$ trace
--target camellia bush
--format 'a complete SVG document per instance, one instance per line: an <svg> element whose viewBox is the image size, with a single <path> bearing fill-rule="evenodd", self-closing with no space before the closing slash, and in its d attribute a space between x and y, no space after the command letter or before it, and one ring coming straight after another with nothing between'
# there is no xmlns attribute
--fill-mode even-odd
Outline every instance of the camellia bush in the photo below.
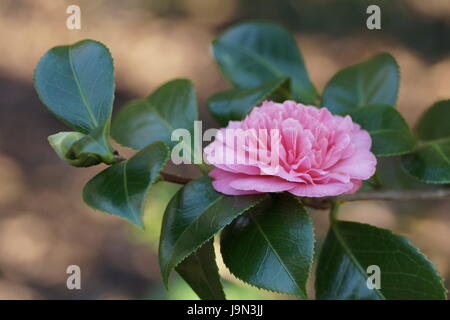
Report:
<svg viewBox="0 0 450 320"><path fill-rule="evenodd" d="M115 83L113 60L106 46L96 41L86 40L49 50L36 66L34 81L36 90L41 100L55 116L73 130L52 135L47 139L58 156L72 166L87 167L105 163L108 167L88 181L83 190L83 199L90 207L124 218L139 227L143 227L142 216L146 196L153 185L162 180L183 184L166 208L161 228L159 260L163 281L168 286L169 277L175 269L202 299L225 299L216 263L213 239L220 234L220 251L226 267L237 278L258 288L289 294L306 299L308 282L316 258L315 294L317 299L447 299L443 281L432 263L404 237L375 226L339 220L339 207L342 202L371 199L398 200L439 199L449 197L450 169L450 100L437 102L422 115L413 133L395 107L400 83L399 66L390 54L382 53L336 72L321 92L311 83L301 54L293 37L281 27L264 23L244 23L227 30L212 42L212 54L223 76L233 85L232 89L214 94L208 99L207 107L221 129L204 136L205 148L198 141L198 112L195 88L189 80L177 79L164 84L145 98L127 103L112 120ZM380 174L382 157L401 156L401 169L425 187L421 189L385 189ZM309 213L310 208L330 211L330 229L319 254L315 254L314 228ZM196 164L202 177L195 179L174 175L163 170L169 160L178 165ZM121 145L138 150L133 157L124 160L110 144L110 136ZM442 184L430 188L426 184Z"/></svg>

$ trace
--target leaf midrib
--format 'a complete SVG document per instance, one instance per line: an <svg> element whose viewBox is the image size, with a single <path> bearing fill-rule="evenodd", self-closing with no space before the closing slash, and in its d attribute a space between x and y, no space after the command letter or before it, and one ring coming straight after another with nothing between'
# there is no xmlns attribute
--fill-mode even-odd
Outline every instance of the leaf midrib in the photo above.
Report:
<svg viewBox="0 0 450 320"><path fill-rule="evenodd" d="M105 153L109 153L110 151L107 147L107 145L108 141L104 140L103 143L101 143L96 139L91 136L91 135L86 135L85 138L87 138L91 140L94 144L100 147L101 150L102 148Z"/></svg>
<svg viewBox="0 0 450 320"><path fill-rule="evenodd" d="M180 260L174 266L173 262L177 259L174 259L174 256L175 248L177 248L180 241L180 240L187 231L213 206L220 200L224 198L224 196L223 195L219 195L216 199L209 203L207 207L190 223L187 226L181 233L175 242L173 246L173 249L169 259L168 260L167 266L165 269L169 271L174 268L190 254L187 255L187 256ZM201 243L199 247L194 248L194 250L200 247ZM208 238L205 242L209 240L211 238ZM171 264L174 267L170 267Z"/></svg>
<svg viewBox="0 0 450 320"><path fill-rule="evenodd" d="M256 226L267 243L270 248L274 253L285 271L286 271L289 277L294 284L297 288L299 293L302 297L306 299L307 297L305 293L304 293L302 289L295 280L295 278L291 273L291 272L284 263L282 259L279 255L277 251L273 246L271 242L263 230L260 225L250 212L249 216L250 218Z"/></svg>
<svg viewBox="0 0 450 320"><path fill-rule="evenodd" d="M275 85L271 85L270 88L267 84L254 88L239 88L221 92L218 94L229 94L231 98L229 96L225 98L221 97L214 99L214 95L210 101L211 105L219 106L219 108L213 111L218 113L221 118L222 116L221 112L226 112L229 117L233 115L237 114L241 117L242 109L234 104L233 103L234 99L238 101L243 99L247 99L251 95L257 95L258 99L254 99L255 102L250 106L247 106L245 114L247 114L253 109L255 105L259 105L265 99L278 90L281 89L284 84L289 78L284 77L276 81ZM221 102L224 105L220 106ZM228 120L224 123L228 122Z"/></svg>
<svg viewBox="0 0 450 320"><path fill-rule="evenodd" d="M450 142L450 135L449 137L433 139L431 140L422 140L420 141L419 148L423 148L434 144L446 143Z"/></svg>
<svg viewBox="0 0 450 320"><path fill-rule="evenodd" d="M128 160L123 163L123 180L125 197L127 205L131 212L134 217L138 219L135 221L140 221L140 218L138 214L136 214L136 212L132 206L131 203L129 196L128 186L127 179L127 168Z"/></svg>
<svg viewBox="0 0 450 320"><path fill-rule="evenodd" d="M431 147L443 158L446 163L450 166L450 161L449 159L444 152L440 146L439 143L434 143L430 145L432 146Z"/></svg>
<svg viewBox="0 0 450 320"><path fill-rule="evenodd" d="M332 222L331 228L335 234L336 238L341 245L343 249L348 256L350 260L354 264L356 268L365 279L367 275L367 274L359 263L358 261L351 251L351 250L347 245L345 240L338 229L337 224L340 222ZM384 296L381 292L381 291L376 288L373 288L374 292L383 300L387 300Z"/></svg>
<svg viewBox="0 0 450 320"><path fill-rule="evenodd" d="M146 99L144 99L145 106L149 109L154 112L154 113L157 117L163 124L169 132L173 131L175 129L163 116L159 111L157 106L152 103Z"/></svg>
<svg viewBox="0 0 450 320"><path fill-rule="evenodd" d="M264 60L266 59L259 54L253 51L241 46L227 42L225 42L221 44L227 46L228 46L241 52L253 59L274 75L278 77L284 77L283 73L278 70L278 69L273 67Z"/></svg>
<svg viewBox="0 0 450 320"><path fill-rule="evenodd" d="M150 100L146 99L144 100L143 100L148 109L152 110L156 116L166 128L168 130L169 134L175 130L177 129L170 124L159 111L157 106L149 101ZM189 156L188 160L192 158L192 148L191 144L188 144L183 138L181 144L181 145L185 146L189 151ZM187 129L190 131L192 130ZM184 158L184 153L183 156Z"/></svg>
<svg viewBox="0 0 450 320"><path fill-rule="evenodd" d="M83 105L85 108L88 115L90 121L94 128L98 126L98 123L91 109L91 107L85 96L83 91L81 87L81 84L73 64L72 53L71 48L68 48L68 53L69 63L75 82L80 93L80 95Z"/></svg>
<svg viewBox="0 0 450 320"><path fill-rule="evenodd" d="M198 252L197 251L194 253L194 257L195 259L201 267L200 273L202 278L204 281L204 283L207 283L208 288L214 297L216 293L216 291L211 282L211 281L208 280L205 269L205 264L203 264ZM221 292L224 297L225 295L223 291L221 287ZM212 249L214 254L214 246L212 243ZM220 283L220 279L219 277L219 281ZM207 243L204 244L207 245ZM219 298L222 299L222 297ZM216 268L217 270L217 265Z"/></svg>

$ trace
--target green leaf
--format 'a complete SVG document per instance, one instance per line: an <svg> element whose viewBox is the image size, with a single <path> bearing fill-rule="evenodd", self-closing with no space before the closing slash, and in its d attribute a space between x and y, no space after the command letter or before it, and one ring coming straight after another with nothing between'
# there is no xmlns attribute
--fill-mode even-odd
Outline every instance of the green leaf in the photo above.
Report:
<svg viewBox="0 0 450 320"><path fill-rule="evenodd" d="M322 105L335 114L347 112L355 108L362 107L374 104L385 104L395 106L399 87L399 69L398 65L393 57L386 53L382 53L373 57L366 61L344 68L333 76L324 89L322 100Z"/></svg>
<svg viewBox="0 0 450 320"><path fill-rule="evenodd" d="M416 178L427 183L450 183L450 131L448 123L450 116L450 100L446 100L435 103L432 107L428 109L420 119L417 125L416 130L420 142L418 147L415 152L403 156L401 160L402 167L407 173Z"/></svg>
<svg viewBox="0 0 450 320"><path fill-rule="evenodd" d="M34 84L41 101L47 106L52 113L70 127L83 133L87 134L105 122L110 118L113 104L115 87L113 62L109 50L101 43L91 40L83 40L72 45L55 47L47 52L40 60L35 70Z"/></svg>
<svg viewBox="0 0 450 320"><path fill-rule="evenodd" d="M219 123L222 126L226 126L229 120L238 121L243 119L251 110L255 106L259 105L264 100L268 98L276 92L281 90L288 91L288 89L284 87L289 84L288 79L282 78L251 88L237 88L217 93L210 97L207 104L209 110L213 116Z"/></svg>
<svg viewBox="0 0 450 320"><path fill-rule="evenodd" d="M87 135L77 132L59 132L48 137L49 143L54 150L61 159L70 164L77 167L86 167L94 165L101 163L96 156L89 156L84 159L71 159L67 157L68 152L74 143L83 138Z"/></svg>
<svg viewBox="0 0 450 320"><path fill-rule="evenodd" d="M416 128L416 132L420 140L425 141L432 141L440 139L450 139L450 128L449 124L450 118L450 100L444 100L436 103L428 109L425 112L420 118Z"/></svg>
<svg viewBox="0 0 450 320"><path fill-rule="evenodd" d="M416 178L427 183L450 183L450 139L449 141L435 142L420 145L415 152L402 156L401 161L401 166L407 173Z"/></svg>
<svg viewBox="0 0 450 320"><path fill-rule="evenodd" d="M377 104L379 105L372 105L355 109L348 113L356 123L360 124L362 128L368 131L372 139L372 152L377 156L389 156L398 155L410 152L415 148L416 141L410 130L408 125L399 112L389 105Z"/></svg>
<svg viewBox="0 0 450 320"><path fill-rule="evenodd" d="M382 187L388 189L414 189L416 190L437 189L441 187L439 185L431 184L427 184L413 177L405 172L401 167L401 156L397 157L391 157L379 158L377 162L377 173L379 178L382 182ZM417 202L410 202L400 206L408 212L408 208L414 208L418 210L417 206ZM423 206L428 207L433 205L433 202L422 202ZM396 209L396 211L404 210L402 209Z"/></svg>
<svg viewBox="0 0 450 320"><path fill-rule="evenodd" d="M367 299L371 300L388 299L446 299L446 292L441 279L434 267L418 249L411 245L409 240L401 236L393 234L391 231L360 223L337 221L332 226L327 236L319 258L316 279L316 295L318 299L330 299L334 300L349 299ZM380 270L380 289L369 289L367 285L368 277L374 275L367 268L373 265L378 266Z"/></svg>
<svg viewBox="0 0 450 320"><path fill-rule="evenodd" d="M163 85L150 95L146 99L132 102L123 107L113 120L112 127L112 136L120 144L136 149L140 149L156 141L162 141L172 148L178 141L172 141L171 136L174 129L183 128L189 130L192 134L194 121L197 119L197 105L195 89L190 81L185 79L178 79L169 82Z"/></svg>
<svg viewBox="0 0 450 320"><path fill-rule="evenodd" d="M139 152L131 158L108 168L98 174L85 185L83 192L84 201L91 207L126 219L138 226L143 226L141 217L146 196L150 188L155 182L161 169L169 157L169 152L167 147L161 142L156 142Z"/></svg>
<svg viewBox="0 0 450 320"><path fill-rule="evenodd" d="M160 241L159 254L159 259L162 276L165 284L167 285L170 274L175 267L188 256L194 252L204 243L210 239L238 216L265 197L261 195L227 196L217 192L213 189L210 177L204 176L185 185L171 200L166 210L163 221Z"/></svg>
<svg viewBox="0 0 450 320"><path fill-rule="evenodd" d="M110 165L116 163L116 158L114 149L111 146L108 141L110 129L110 124L109 119L101 126L95 129L89 134L77 141L73 144L68 152L67 157L74 159L81 159L93 156L97 158L99 162L102 162Z"/></svg>
<svg viewBox="0 0 450 320"><path fill-rule="evenodd" d="M207 300L226 300L220 279L217 265L215 261L215 256L213 243L213 239L211 239L190 255L177 266L176 270L180 275L198 295L200 299Z"/></svg>
<svg viewBox="0 0 450 320"><path fill-rule="evenodd" d="M87 167L99 164L99 163L112 164L117 163L115 152L108 142L109 132L109 120L105 124L93 130L90 134L86 135L78 132L61 132L48 137L49 143L61 159L76 167Z"/></svg>
<svg viewBox="0 0 450 320"><path fill-rule="evenodd" d="M212 43L213 54L223 74L230 82L239 87L255 87L283 77L289 77L295 99L307 104L314 104L317 96L316 90L310 80L300 52L295 40L291 34L279 26L267 23L254 23L243 23L228 30Z"/></svg>
<svg viewBox="0 0 450 320"><path fill-rule="evenodd" d="M298 200L287 194L274 194L273 198L258 205L236 220L222 232L221 249L224 263L235 276L244 281L260 288L291 294L307 299L306 284L313 264L314 236L313 225L310 217Z"/></svg>

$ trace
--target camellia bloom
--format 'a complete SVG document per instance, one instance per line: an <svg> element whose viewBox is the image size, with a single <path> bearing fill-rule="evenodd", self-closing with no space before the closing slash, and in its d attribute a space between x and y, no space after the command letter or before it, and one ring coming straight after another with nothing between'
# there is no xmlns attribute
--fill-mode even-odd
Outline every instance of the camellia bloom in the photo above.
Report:
<svg viewBox="0 0 450 320"><path fill-rule="evenodd" d="M297 196L316 197L331 196L358 191L363 181L371 177L376 170L376 159L370 150L372 141L370 135L357 124L353 122L350 116L339 116L331 114L327 109L303 105L290 100L280 103L266 101L259 107L255 107L243 121L230 121L227 127L219 130L215 140L204 149L207 161L216 167L209 173L213 180L213 187L219 192L230 195L237 195L258 193L287 191Z"/></svg>

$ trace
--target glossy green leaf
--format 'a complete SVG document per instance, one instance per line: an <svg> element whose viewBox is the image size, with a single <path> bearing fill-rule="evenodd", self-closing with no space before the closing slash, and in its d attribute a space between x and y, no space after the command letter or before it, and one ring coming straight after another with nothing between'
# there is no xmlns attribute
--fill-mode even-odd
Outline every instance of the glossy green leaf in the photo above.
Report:
<svg viewBox="0 0 450 320"><path fill-rule="evenodd" d="M98 159L94 157L89 157L88 159L84 159L80 161L80 159L70 159L66 156L72 145L77 141L87 136L83 134L78 132L59 132L48 137L49 143L54 150L60 158L65 161L74 166L79 166L83 167L86 166L95 165L99 163Z"/></svg>
<svg viewBox="0 0 450 320"><path fill-rule="evenodd" d="M207 104L209 110L213 116L219 123L222 126L226 126L229 120L238 121L243 120L253 107L259 105L264 100L268 98L277 91L283 91L288 92L289 83L285 77L280 79L274 80L256 87L250 88L237 88L217 93L210 97Z"/></svg>
<svg viewBox="0 0 450 320"><path fill-rule="evenodd" d="M162 276L167 285L169 276L173 269L188 256L194 252L204 243L229 224L238 216L264 198L264 195L227 196L217 192L213 189L210 177L204 176L188 183L174 196L168 206L165 213L162 226L159 251L159 259Z"/></svg>
<svg viewBox="0 0 450 320"><path fill-rule="evenodd" d="M61 159L76 167L87 167L99 164L99 163L112 164L117 162L115 152L109 143L108 139L109 135L109 121L103 125L93 130L90 134L86 135L78 132L61 132L48 137L49 143Z"/></svg>
<svg viewBox="0 0 450 320"><path fill-rule="evenodd" d="M115 87L113 62L109 50L101 43L91 40L83 40L72 45L55 47L46 53L39 62L35 71L34 84L41 101L47 106L52 113L70 127L83 133L87 134L105 122L110 118L113 104Z"/></svg>
<svg viewBox="0 0 450 320"><path fill-rule="evenodd" d="M418 122L416 130L418 137L421 141L415 152L403 156L401 160L402 168L409 174L427 183L450 183L450 130L448 125L450 117L450 100L445 100L435 104L425 112Z"/></svg>
<svg viewBox="0 0 450 320"><path fill-rule="evenodd" d="M162 141L171 147L178 143L177 141L172 141L171 137L173 130L180 128L188 129L192 134L194 122L197 118L197 105L195 89L190 81L185 79L178 79L169 82L163 85L150 95L146 99L132 102L123 107L113 120L112 127L112 135L115 140L121 144L136 149L140 149L156 141Z"/></svg>
<svg viewBox="0 0 450 320"><path fill-rule="evenodd" d="M102 125L95 129L89 134L74 143L71 147L67 155L67 157L74 159L81 159L89 157L96 157L98 161L110 165L116 163L116 158L114 150L109 143L109 129L110 125L108 120Z"/></svg>
<svg viewBox="0 0 450 320"><path fill-rule="evenodd" d="M399 112L389 105L382 105L372 105L355 109L348 113L356 123L360 124L362 128L368 131L372 139L372 152L377 156L390 156L404 154L412 151L416 145L416 141L410 130L408 125Z"/></svg>
<svg viewBox="0 0 450 320"><path fill-rule="evenodd" d="M274 194L272 198L255 207L237 219L222 232L221 247L222 256L225 264L236 277L256 287L295 295L303 298L307 298L306 285L313 262L314 240L313 224L310 217L297 199L287 194Z"/></svg>
<svg viewBox="0 0 450 320"><path fill-rule="evenodd" d="M444 100L436 103L428 109L425 112L420 118L416 128L416 132L420 140L425 141L431 141L441 139L450 139L450 128L449 124L450 120L450 100Z"/></svg>
<svg viewBox="0 0 450 320"><path fill-rule="evenodd" d="M239 87L255 87L276 79L290 77L294 98L304 103L314 104L317 96L316 90L310 80L302 57L295 40L291 34L279 26L267 23L243 23L228 30L213 42L212 47L214 56L223 74L230 82Z"/></svg>
<svg viewBox="0 0 450 320"><path fill-rule="evenodd" d="M85 185L83 192L84 201L91 207L126 219L138 226L143 226L142 221L142 213L146 195L152 184L154 184L159 175L159 172L169 157L169 149L161 142L156 142L145 148L129 159L120 163L111 166L98 174Z"/></svg>
<svg viewBox="0 0 450 320"><path fill-rule="evenodd" d="M382 187L388 189L408 189L423 190L440 188L440 185L428 184L417 179L406 173L401 167L401 156L398 157L389 157L379 158L377 161L377 174L381 182L382 180ZM405 209L407 211L411 208L422 210L417 206L417 202L412 202L410 203L403 203L397 211ZM433 201L429 202L423 202L422 204L425 208L433 205Z"/></svg>
<svg viewBox="0 0 450 320"><path fill-rule="evenodd" d="M348 67L343 69L334 75L325 87L322 98L322 105L335 114L347 112L355 108L362 107L374 104L385 104L395 106L399 87L400 78L398 65L393 57L386 53L382 53L373 57L366 61Z"/></svg>
<svg viewBox="0 0 450 320"><path fill-rule="evenodd" d="M177 266L176 270L184 280L185 280L201 299L206 300L225 300L225 296L220 279L217 265L215 261L215 256L213 243L213 239L211 239L190 255Z"/></svg>
<svg viewBox="0 0 450 320"><path fill-rule="evenodd" d="M378 228L365 224L350 222L338 221L333 224L328 234L320 255L318 265L316 277L316 295L318 299L348 300L355 299L359 300L364 299L374 300L385 299L446 299L446 292L441 279L434 267L418 249L411 245L409 240L388 230ZM373 265L378 266L380 271L380 288L368 289L367 280L374 273L368 267Z"/></svg>
<svg viewBox="0 0 450 320"><path fill-rule="evenodd" d="M409 174L418 179L427 183L450 183L450 140L446 141L434 142L421 144L415 152L402 156L401 163L402 168Z"/></svg>

